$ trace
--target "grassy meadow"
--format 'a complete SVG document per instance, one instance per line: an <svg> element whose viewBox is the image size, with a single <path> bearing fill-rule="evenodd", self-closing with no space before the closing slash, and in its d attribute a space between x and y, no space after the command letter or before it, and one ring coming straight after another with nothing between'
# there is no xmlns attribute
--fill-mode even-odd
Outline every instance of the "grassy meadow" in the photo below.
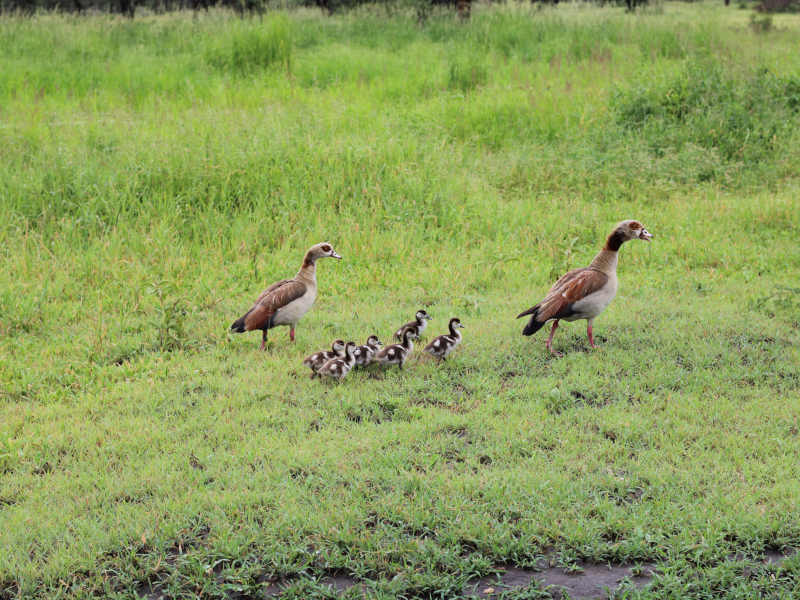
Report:
<svg viewBox="0 0 800 600"><path fill-rule="evenodd" d="M220 11L122 18L44 15L0 18L0 598L139 598L157 589L173 598L259 598L278 579L290 598L333 598L321 578L342 573L362 583L349 597L449 598L461 595L466 582L507 565L532 566L544 556L569 569L585 563L656 564L659 571L646 588L619 591L623 598L797 598L800 586L800 451L800 15L778 15L767 32L750 27L751 11L715 3L663 3L633 14L581 4L476 6L469 24L438 11L419 24L412 8L369 8L330 17L303 8L244 20ZM589 352L584 322L563 325L554 339L560 360L545 352L546 329L527 339L514 315L536 302L563 271L587 264L617 220L639 218L655 236L651 244L631 242L620 253L618 296L593 327L600 349ZM450 315L465 322L464 343L445 365L414 356L404 369L355 371L339 386L311 381L301 359L339 337L361 341L376 332L384 341L421 306L434 315L428 332L443 333ZM289 344L286 328L271 331L268 352L258 352L260 334L233 336L226 330L270 282L294 275L308 245L329 240L345 260L319 262L319 298ZM550 597L536 585L503 598ZM791 555L779 565L760 561L768 550Z"/></svg>

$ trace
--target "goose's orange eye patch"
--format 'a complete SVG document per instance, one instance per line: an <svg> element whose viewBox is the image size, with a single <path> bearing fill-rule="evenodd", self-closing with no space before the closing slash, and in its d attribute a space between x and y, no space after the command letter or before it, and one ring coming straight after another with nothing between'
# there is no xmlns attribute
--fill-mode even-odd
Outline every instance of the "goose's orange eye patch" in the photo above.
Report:
<svg viewBox="0 0 800 600"><path fill-rule="evenodd" d="M634 230L638 230L643 228L642 224L634 221L630 224L630 228Z"/></svg>
<svg viewBox="0 0 800 600"><path fill-rule="evenodd" d="M321 247L321 248L324 252L328 252L331 250L331 246L326 244Z"/></svg>

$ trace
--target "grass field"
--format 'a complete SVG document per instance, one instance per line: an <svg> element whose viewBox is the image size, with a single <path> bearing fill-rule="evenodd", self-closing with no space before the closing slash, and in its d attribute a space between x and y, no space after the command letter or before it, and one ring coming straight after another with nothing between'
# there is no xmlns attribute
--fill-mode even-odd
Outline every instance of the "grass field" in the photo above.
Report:
<svg viewBox="0 0 800 600"><path fill-rule="evenodd" d="M332 597L322 577L345 574L364 585L346 593L379 598L457 598L468 581L509 565L528 568L544 557L571 570L590 563L655 564L658 572L646 588L620 591L624 598L797 598L800 593L800 460L800 16L775 16L772 30L759 34L748 25L751 11L714 4L662 4L639 13L573 4L542 10L523 5L478 7L468 25L442 13L419 25L410 11L363 10L330 18L303 10L244 20L219 12L121 18L48 16L0 21L0 598L136 598L157 590L177 598L261 598L273 580L287 582L286 598ZM594 325L601 349L589 352L582 322L562 327L555 339L565 358L547 356L544 331L525 339L515 315L538 300L560 273L588 263L613 225L624 218L639 218L656 237L650 245L632 241L621 249L619 296ZM404 370L354 372L338 387L309 380L301 358L338 337L362 340L375 331L384 339L423 305L433 316L431 332L443 332L450 315L465 323L463 347L443 366L414 356ZM290 345L284 328L273 331L268 352L257 352L260 335L230 336L227 329L269 282L295 274L307 246L327 239L345 259L319 263L320 296ZM536 584L504 598L549 597ZM780 565L760 562L767 550L790 555Z"/></svg>

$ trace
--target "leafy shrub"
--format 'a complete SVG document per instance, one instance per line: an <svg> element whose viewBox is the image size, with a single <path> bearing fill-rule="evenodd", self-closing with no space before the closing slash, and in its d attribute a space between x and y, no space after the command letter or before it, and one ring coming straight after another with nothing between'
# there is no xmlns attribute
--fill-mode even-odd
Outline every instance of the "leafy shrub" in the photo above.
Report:
<svg viewBox="0 0 800 600"><path fill-rule="evenodd" d="M800 105L800 79L776 75L767 69L760 69L744 77L725 72L718 64L708 61L689 63L682 73L667 83L654 81L636 88L617 92L611 103L618 123L643 135L648 141L652 153L659 157L671 150L678 150L689 144L717 152L725 162L756 162L771 158L781 143L788 140L797 124Z"/></svg>
<svg viewBox="0 0 800 600"><path fill-rule="evenodd" d="M276 15L264 20L263 28L254 29L250 28L235 30L218 45L210 49L206 56L209 63L219 69L242 74L248 74L263 70L273 65L283 66L288 72L291 68L292 50L291 28L288 19L282 15Z"/></svg>
<svg viewBox="0 0 800 600"><path fill-rule="evenodd" d="M779 12L800 12L800 0L761 0L757 6L756 9L762 12L770 13Z"/></svg>
<svg viewBox="0 0 800 600"><path fill-rule="evenodd" d="M167 352L183 349L186 345L188 338L185 325L185 320L188 310L183 299L173 297L174 287L168 281L152 282L147 291L156 298L156 303L151 323L156 332L155 348L160 351Z"/></svg>
<svg viewBox="0 0 800 600"><path fill-rule="evenodd" d="M773 21L771 16L769 15L758 16L754 14L751 14L750 21L750 26L753 31L757 33L765 33L771 30L773 26Z"/></svg>

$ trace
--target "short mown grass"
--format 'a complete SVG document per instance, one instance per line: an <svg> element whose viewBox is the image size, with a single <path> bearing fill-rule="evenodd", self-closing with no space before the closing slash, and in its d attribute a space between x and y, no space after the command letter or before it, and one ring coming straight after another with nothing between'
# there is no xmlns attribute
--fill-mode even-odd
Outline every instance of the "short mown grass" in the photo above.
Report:
<svg viewBox="0 0 800 600"><path fill-rule="evenodd" d="M660 565L649 588L624 592L628 598L791 598L800 592L800 558L791 556L779 566L728 560L737 553L748 561L800 546L799 316L800 19L779 14L766 34L749 28L749 12L715 4L678 4L636 14L575 4L542 10L521 5L478 7L469 23L436 11L420 26L412 12L365 9L329 17L305 9L244 20L223 12L118 18L41 15L0 21L0 598L140 598L155 588L175 597L258 597L273 578L291 582L290 598L330 597L320 577L344 573L362 582L369 597L457 597L467 582L503 565L532 566L544 554L561 560ZM614 223L624 218L639 218L656 236L651 244L629 243L620 253L620 295L594 325L601 349L588 351L582 322L564 326L555 339L563 360L546 355L543 334L525 339L514 316L540 298L556 276L589 261ZM432 334L458 315L466 325L464 344L445 365L414 356L404 370L355 372L340 386L309 380L301 358L338 337L362 340L375 331L384 339L423 305L433 315ZM227 329L269 282L294 274L308 245L330 240L345 260L319 263L320 297L290 345L284 329L273 331L268 352L258 353L259 335L230 336Z"/></svg>

